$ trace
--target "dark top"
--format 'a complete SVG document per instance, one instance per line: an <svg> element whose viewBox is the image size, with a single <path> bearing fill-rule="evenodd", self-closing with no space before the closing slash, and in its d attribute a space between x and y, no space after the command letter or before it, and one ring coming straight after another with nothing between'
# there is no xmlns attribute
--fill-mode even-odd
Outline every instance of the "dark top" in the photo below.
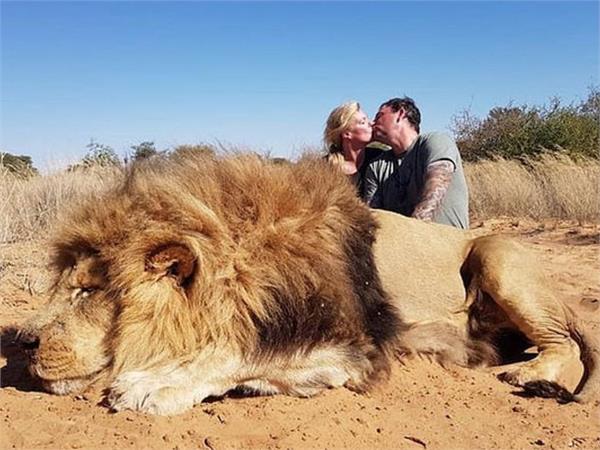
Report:
<svg viewBox="0 0 600 450"><path fill-rule="evenodd" d="M377 148L365 147L365 156L363 161L360 167L356 173L351 176L351 179L357 190L358 194L361 199L366 201L366 196L367 194L366 189L365 176L370 163L380 157L384 151Z"/></svg>

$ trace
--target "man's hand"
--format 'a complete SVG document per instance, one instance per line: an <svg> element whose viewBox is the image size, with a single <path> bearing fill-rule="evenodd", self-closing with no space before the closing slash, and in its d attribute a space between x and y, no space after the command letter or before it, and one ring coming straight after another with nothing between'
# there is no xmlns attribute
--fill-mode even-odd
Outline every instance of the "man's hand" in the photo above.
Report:
<svg viewBox="0 0 600 450"><path fill-rule="evenodd" d="M419 202L416 206L411 217L427 221L432 221L436 211L438 210L446 194L451 181L453 173L455 169L453 162L446 160L440 160L432 163L427 166L427 170L425 176L425 185Z"/></svg>

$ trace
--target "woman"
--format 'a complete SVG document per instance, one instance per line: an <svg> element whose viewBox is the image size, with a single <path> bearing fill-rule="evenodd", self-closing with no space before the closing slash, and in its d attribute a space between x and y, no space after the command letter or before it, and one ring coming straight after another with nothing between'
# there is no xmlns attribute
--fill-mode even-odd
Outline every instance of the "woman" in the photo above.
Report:
<svg viewBox="0 0 600 450"><path fill-rule="evenodd" d="M365 195L363 181L364 172L369 162L380 154L381 150L366 148L372 137L372 126L367 115L362 111L358 102L352 101L343 104L332 111L327 120L324 132L324 141L328 152L326 156L327 160L336 165L348 176L355 185L361 198Z"/></svg>

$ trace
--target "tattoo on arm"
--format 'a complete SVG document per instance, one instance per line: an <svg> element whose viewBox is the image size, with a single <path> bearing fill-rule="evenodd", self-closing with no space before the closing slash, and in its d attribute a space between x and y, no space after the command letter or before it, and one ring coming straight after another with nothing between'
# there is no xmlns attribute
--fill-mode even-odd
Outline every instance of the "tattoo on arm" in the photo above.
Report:
<svg viewBox="0 0 600 450"><path fill-rule="evenodd" d="M415 218L427 221L433 220L434 215L440 206L446 194L450 184L454 170L454 164L448 160L439 160L428 165L425 177L425 185L419 201L414 210L412 216Z"/></svg>

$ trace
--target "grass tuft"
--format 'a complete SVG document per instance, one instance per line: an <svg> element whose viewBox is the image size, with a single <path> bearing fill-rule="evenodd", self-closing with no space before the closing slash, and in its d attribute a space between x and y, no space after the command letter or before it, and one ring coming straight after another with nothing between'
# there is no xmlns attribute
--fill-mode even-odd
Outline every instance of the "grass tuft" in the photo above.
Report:
<svg viewBox="0 0 600 450"><path fill-rule="evenodd" d="M565 156L548 155L535 159L518 160L500 159L465 163L465 172L470 191L470 212L472 217L481 220L498 217L530 218L535 220L552 219L576 220L580 222L597 222L600 218L600 161L591 159L573 160ZM0 166L0 243L45 238L60 210L85 195L107 189L117 180L120 168L94 166L85 170L63 171L27 178L19 177Z"/></svg>
<svg viewBox="0 0 600 450"><path fill-rule="evenodd" d="M104 190L111 186L119 173L119 169L99 166L77 171L63 171L41 176L26 178L17 176L0 165L0 243L34 239L45 237L60 209L83 195Z"/></svg>
<svg viewBox="0 0 600 450"><path fill-rule="evenodd" d="M504 216L519 218L530 218L535 220L550 219L576 220L580 222L597 222L600 217L600 161L592 159L574 160L562 155L544 155L537 159L513 160L503 159L487 160L465 164L465 173L470 191L470 210L471 216L482 219Z"/></svg>

